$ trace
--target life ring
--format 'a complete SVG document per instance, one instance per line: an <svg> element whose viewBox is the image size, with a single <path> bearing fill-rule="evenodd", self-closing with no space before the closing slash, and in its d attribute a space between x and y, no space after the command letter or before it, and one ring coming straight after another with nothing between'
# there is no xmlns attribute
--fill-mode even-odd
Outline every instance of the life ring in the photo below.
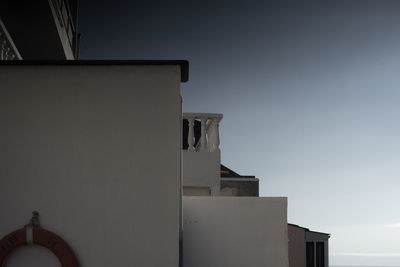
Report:
<svg viewBox="0 0 400 267"><path fill-rule="evenodd" d="M54 253L60 262L62 267L79 267L78 262L72 250L64 240L57 235L49 231L34 225L27 225L22 228L10 233L4 237L0 241L0 266L4 266L2 265L5 264L6 260L15 249L21 246L25 245L36 244L44 247L48 249Z"/></svg>

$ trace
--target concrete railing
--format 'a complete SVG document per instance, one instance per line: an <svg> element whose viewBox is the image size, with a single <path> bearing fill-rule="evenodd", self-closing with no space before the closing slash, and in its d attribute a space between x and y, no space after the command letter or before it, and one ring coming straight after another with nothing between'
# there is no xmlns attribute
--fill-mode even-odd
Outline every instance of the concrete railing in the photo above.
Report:
<svg viewBox="0 0 400 267"><path fill-rule="evenodd" d="M208 152L212 152L219 151L219 146L220 142L219 137L219 123L222 119L223 115L222 114L202 113L183 113L183 119L186 119L188 122L188 151ZM194 130L195 120L201 121L201 134L199 142L195 145L195 137Z"/></svg>

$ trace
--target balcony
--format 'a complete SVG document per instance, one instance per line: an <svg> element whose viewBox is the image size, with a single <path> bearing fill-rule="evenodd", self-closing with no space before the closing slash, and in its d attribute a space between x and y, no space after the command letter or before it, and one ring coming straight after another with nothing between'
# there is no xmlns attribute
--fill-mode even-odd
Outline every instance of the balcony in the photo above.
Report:
<svg viewBox="0 0 400 267"><path fill-rule="evenodd" d="M37 0L33 1L15 0L2 0L0 3L0 16L3 22L14 42L19 52L24 60L57 60L76 59L78 54L78 44L76 27L77 15L77 0Z"/></svg>
<svg viewBox="0 0 400 267"><path fill-rule="evenodd" d="M219 124L222 119L223 115L222 114L204 113L183 113L184 125L184 138L188 138L184 142L184 149L193 152L214 152L219 151ZM187 135L186 132L186 126L187 128Z"/></svg>
<svg viewBox="0 0 400 267"><path fill-rule="evenodd" d="M15 46L13 41L1 19L0 20L0 60L20 60L21 58L20 54Z"/></svg>
<svg viewBox="0 0 400 267"><path fill-rule="evenodd" d="M58 0L51 0L50 2L52 6L52 10L56 17L58 22L60 38L63 39L64 49L68 49L73 51L69 51L71 59L75 58L76 60L78 57L78 43L76 25L76 16L74 13L74 8L77 5L76 1Z"/></svg>
<svg viewBox="0 0 400 267"><path fill-rule="evenodd" d="M183 120L183 183L184 195L219 195L220 189L220 151L219 146L220 142L219 133L219 124L223 116L222 114L200 113L183 113Z"/></svg>

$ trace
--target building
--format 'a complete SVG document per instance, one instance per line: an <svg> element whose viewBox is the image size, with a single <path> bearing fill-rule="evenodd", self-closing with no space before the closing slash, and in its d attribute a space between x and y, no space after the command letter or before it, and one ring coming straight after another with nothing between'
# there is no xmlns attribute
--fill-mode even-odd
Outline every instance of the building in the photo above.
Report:
<svg viewBox="0 0 400 267"><path fill-rule="evenodd" d="M78 0L2 0L0 3L0 60L15 60L19 59L30 60L67 60L78 59L79 53L79 39L77 31L78 9Z"/></svg>
<svg viewBox="0 0 400 267"><path fill-rule="evenodd" d="M0 61L0 119L2 126L0 137L0 239L15 230L24 227L29 221L32 211L39 210L41 226L63 238L73 250L81 266L110 266L177 267L179 263L179 243L181 232L181 102L180 83L187 81L188 65L185 61ZM7 266L57 266L57 259L50 251L37 246L19 248L9 259ZM0 245L0 260L5 246L9 246L11 241L4 240Z"/></svg>
<svg viewBox="0 0 400 267"><path fill-rule="evenodd" d="M186 61L64 61L78 58L78 46L76 0L35 1L5 0L0 5L1 58L0 71L0 118L5 129L0 135L0 215L5 219L0 221L0 233L2 237L27 223L32 211L39 210L41 227L56 233L68 243L81 266L201 266L269 266L284 267L288 266L286 216L287 198L240 198L218 197L222 195L238 195L234 188L244 178L221 166L220 158L218 124L222 118L222 114L184 114L186 123L183 128L191 138L185 147L181 134L182 124L180 83L187 80L188 67ZM37 265L52 266L58 261L50 251L37 246L30 246L16 250L6 263L11 266ZM222 224L231 226L215 232L209 240L201 239L210 227ZM203 243L203 253L197 253L199 242L205 242L219 248L217 256L212 256L216 251L205 251L211 247ZM244 222L251 227L237 235ZM181 195L200 195L213 196L205 199ZM252 247L252 253L246 253L240 246ZM9 247L9 240L2 239L1 247ZM4 255L7 251L0 249L0 261ZM205 216L213 211L216 216ZM242 217L241 212L247 212L248 216ZM234 237L230 241L222 236ZM40 59L45 61L21 61Z"/></svg>
<svg viewBox="0 0 400 267"><path fill-rule="evenodd" d="M182 121L180 83L187 80L187 61L0 61L0 120L4 129L0 135L0 213L3 218L0 222L0 233L2 237L27 223L32 211L39 210L41 218L41 226L61 236L73 250L81 266L179 266L179 257L185 267L198 266L205 263L209 266L261 266L268 265L288 267L286 198L219 197L221 173L218 126L221 115L209 115L205 120L201 114L203 135L197 148L190 141L188 151L182 151L181 125ZM34 247L23 247L8 258L10 266L38 265L51 267L56 261L52 252ZM192 186L195 191L207 187L210 197L181 197L183 176L183 190L189 173L194 173ZM251 251L242 250L242 246L248 247ZM203 253L198 253L199 244ZM250 226L243 230L243 224ZM210 228L217 230L209 233Z"/></svg>
<svg viewBox="0 0 400 267"><path fill-rule="evenodd" d="M190 160L197 161L200 170L209 170L205 164L216 166L213 170L220 184L221 172L218 129L207 126L207 138L198 148L187 151L181 151L181 109L180 82L187 81L187 63L183 61L2 61L0 65L0 80L2 84L0 92L0 116L4 129L0 136L0 214L4 219L0 223L0 236L4 235L26 224L33 209L41 212L41 226L58 234L70 245L82 266L134 265L147 266L178 266L180 254L186 267L207 263L211 266L262 266L266 264L285 267L288 263L286 216L286 198L218 197L219 192L215 190L213 198L183 197L183 220L180 219L181 201L181 155L183 155L183 173L190 173ZM56 261L50 251L27 247L17 250L9 260L10 267L39 263L43 266L52 266ZM179 251L179 241L182 236L184 249ZM208 185L210 195L212 186L220 187L212 181ZM219 252L214 257L210 256L217 247ZM242 246L249 247L251 251L241 250ZM219 229L211 234L209 227ZM158 138L160 131L164 133L162 139ZM203 253L198 253L199 244ZM250 226L243 230L243 224ZM153 256L155 250L160 252Z"/></svg>
<svg viewBox="0 0 400 267"><path fill-rule="evenodd" d="M285 220L279 220L282 216L282 211L286 212L286 207L275 206L276 210L272 208L271 204L282 200L278 198L259 198L259 179L254 176L241 175L221 164L220 158L218 126L222 118L222 114L195 113L183 113L183 155L184 167L183 171L184 205L184 256L189 267L212 266L256 266L260 264L266 266L281 266L284 261L283 257L284 244L278 241L289 240L288 251L290 267L328 267L328 244L329 234L316 232L299 226L287 223L285 214ZM266 240L275 240L275 247L261 250L259 244L269 244ZM230 244L240 244L248 248L244 253ZM268 255L269 260L280 258L279 262L269 262L260 255ZM280 236L282 224L287 230L286 237ZM218 232L213 232L213 239L206 232L214 228L218 228ZM212 258L205 255L213 255L214 250L218 251ZM230 196L226 199L216 197L218 196ZM205 247L205 236L209 245ZM259 209L253 213L252 211L255 207ZM270 234L266 229L273 230ZM200 243L202 247L195 245ZM269 254L272 250L274 255Z"/></svg>
<svg viewBox="0 0 400 267"><path fill-rule="evenodd" d="M286 197L258 197L258 179L253 176L242 176L229 169L221 164L219 142L219 124L222 119L222 114L198 113L183 113L183 132L183 211L183 267L219 267L223 266L236 267L248 266L253 267L263 266L288 267L287 201Z"/></svg>
<svg viewBox="0 0 400 267"><path fill-rule="evenodd" d="M259 196L259 180L254 176L248 176L240 175L232 170L221 164L219 145L219 124L223 117L223 114L201 113L183 113L183 137L182 142L184 166L184 181L183 194L190 196L209 196L213 195L230 196ZM195 151L198 152L208 152L206 153L190 153Z"/></svg>
<svg viewBox="0 0 400 267"><path fill-rule="evenodd" d="M289 246L289 259L290 267L329 267L328 239L330 238L330 234L312 231L307 228L301 227L297 225L292 224L288 224Z"/></svg>
<svg viewBox="0 0 400 267"><path fill-rule="evenodd" d="M0 3L0 54L2 60L0 64L0 120L4 129L0 135L0 238L26 224L32 211L39 210L41 227L56 233L66 241L76 256L80 266L144 266L224 267L261 266L289 267L289 257L287 217L287 197L259 197L257 177L241 175L221 164L219 129L222 114L198 113L181 113L180 83L188 80L188 62L181 61L75 61L79 54L79 39L77 33L77 1L71 0L32 1L6 0ZM8 259L9 266L39 265L44 267L57 265L57 259L50 251L34 245L16 250ZM3 239L0 244L0 261L11 242ZM23 228L26 233L23 237L28 242L29 231ZM315 241L316 255L321 246ZM46 61L23 61L41 59Z"/></svg>

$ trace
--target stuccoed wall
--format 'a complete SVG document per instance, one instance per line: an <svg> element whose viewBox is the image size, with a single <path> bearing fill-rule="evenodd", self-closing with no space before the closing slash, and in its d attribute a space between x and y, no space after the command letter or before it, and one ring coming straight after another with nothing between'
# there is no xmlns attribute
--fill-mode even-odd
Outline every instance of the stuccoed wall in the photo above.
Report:
<svg viewBox="0 0 400 267"><path fill-rule="evenodd" d="M297 226L289 225L288 226L289 248L289 263L290 267L305 267L306 265L306 250L305 229Z"/></svg>
<svg viewBox="0 0 400 267"><path fill-rule="evenodd" d="M287 221L287 199L276 197L267 198L249 197L183 197L184 226L183 241L184 267L191 267L263 267L267 266L280 267L288 267L288 244Z"/></svg>
<svg viewBox="0 0 400 267"><path fill-rule="evenodd" d="M232 196L259 196L259 180L255 178L243 180L239 178L221 178L221 195Z"/></svg>
<svg viewBox="0 0 400 267"><path fill-rule="evenodd" d="M77 256L82 267L136 266L158 267L162 266L177 267L179 255L180 157L180 126L181 122L180 67L172 65L161 66L115 65L56 65L52 66L0 66L0 237L27 224L33 210L39 210L43 227L58 234L68 242ZM7 266L54 266L55 257L47 250L29 247L16 252Z"/></svg>
<svg viewBox="0 0 400 267"><path fill-rule="evenodd" d="M209 187L211 190L211 195L219 195L220 189L220 151L210 152L194 152L186 150L182 150L183 162L183 186L194 187Z"/></svg>

